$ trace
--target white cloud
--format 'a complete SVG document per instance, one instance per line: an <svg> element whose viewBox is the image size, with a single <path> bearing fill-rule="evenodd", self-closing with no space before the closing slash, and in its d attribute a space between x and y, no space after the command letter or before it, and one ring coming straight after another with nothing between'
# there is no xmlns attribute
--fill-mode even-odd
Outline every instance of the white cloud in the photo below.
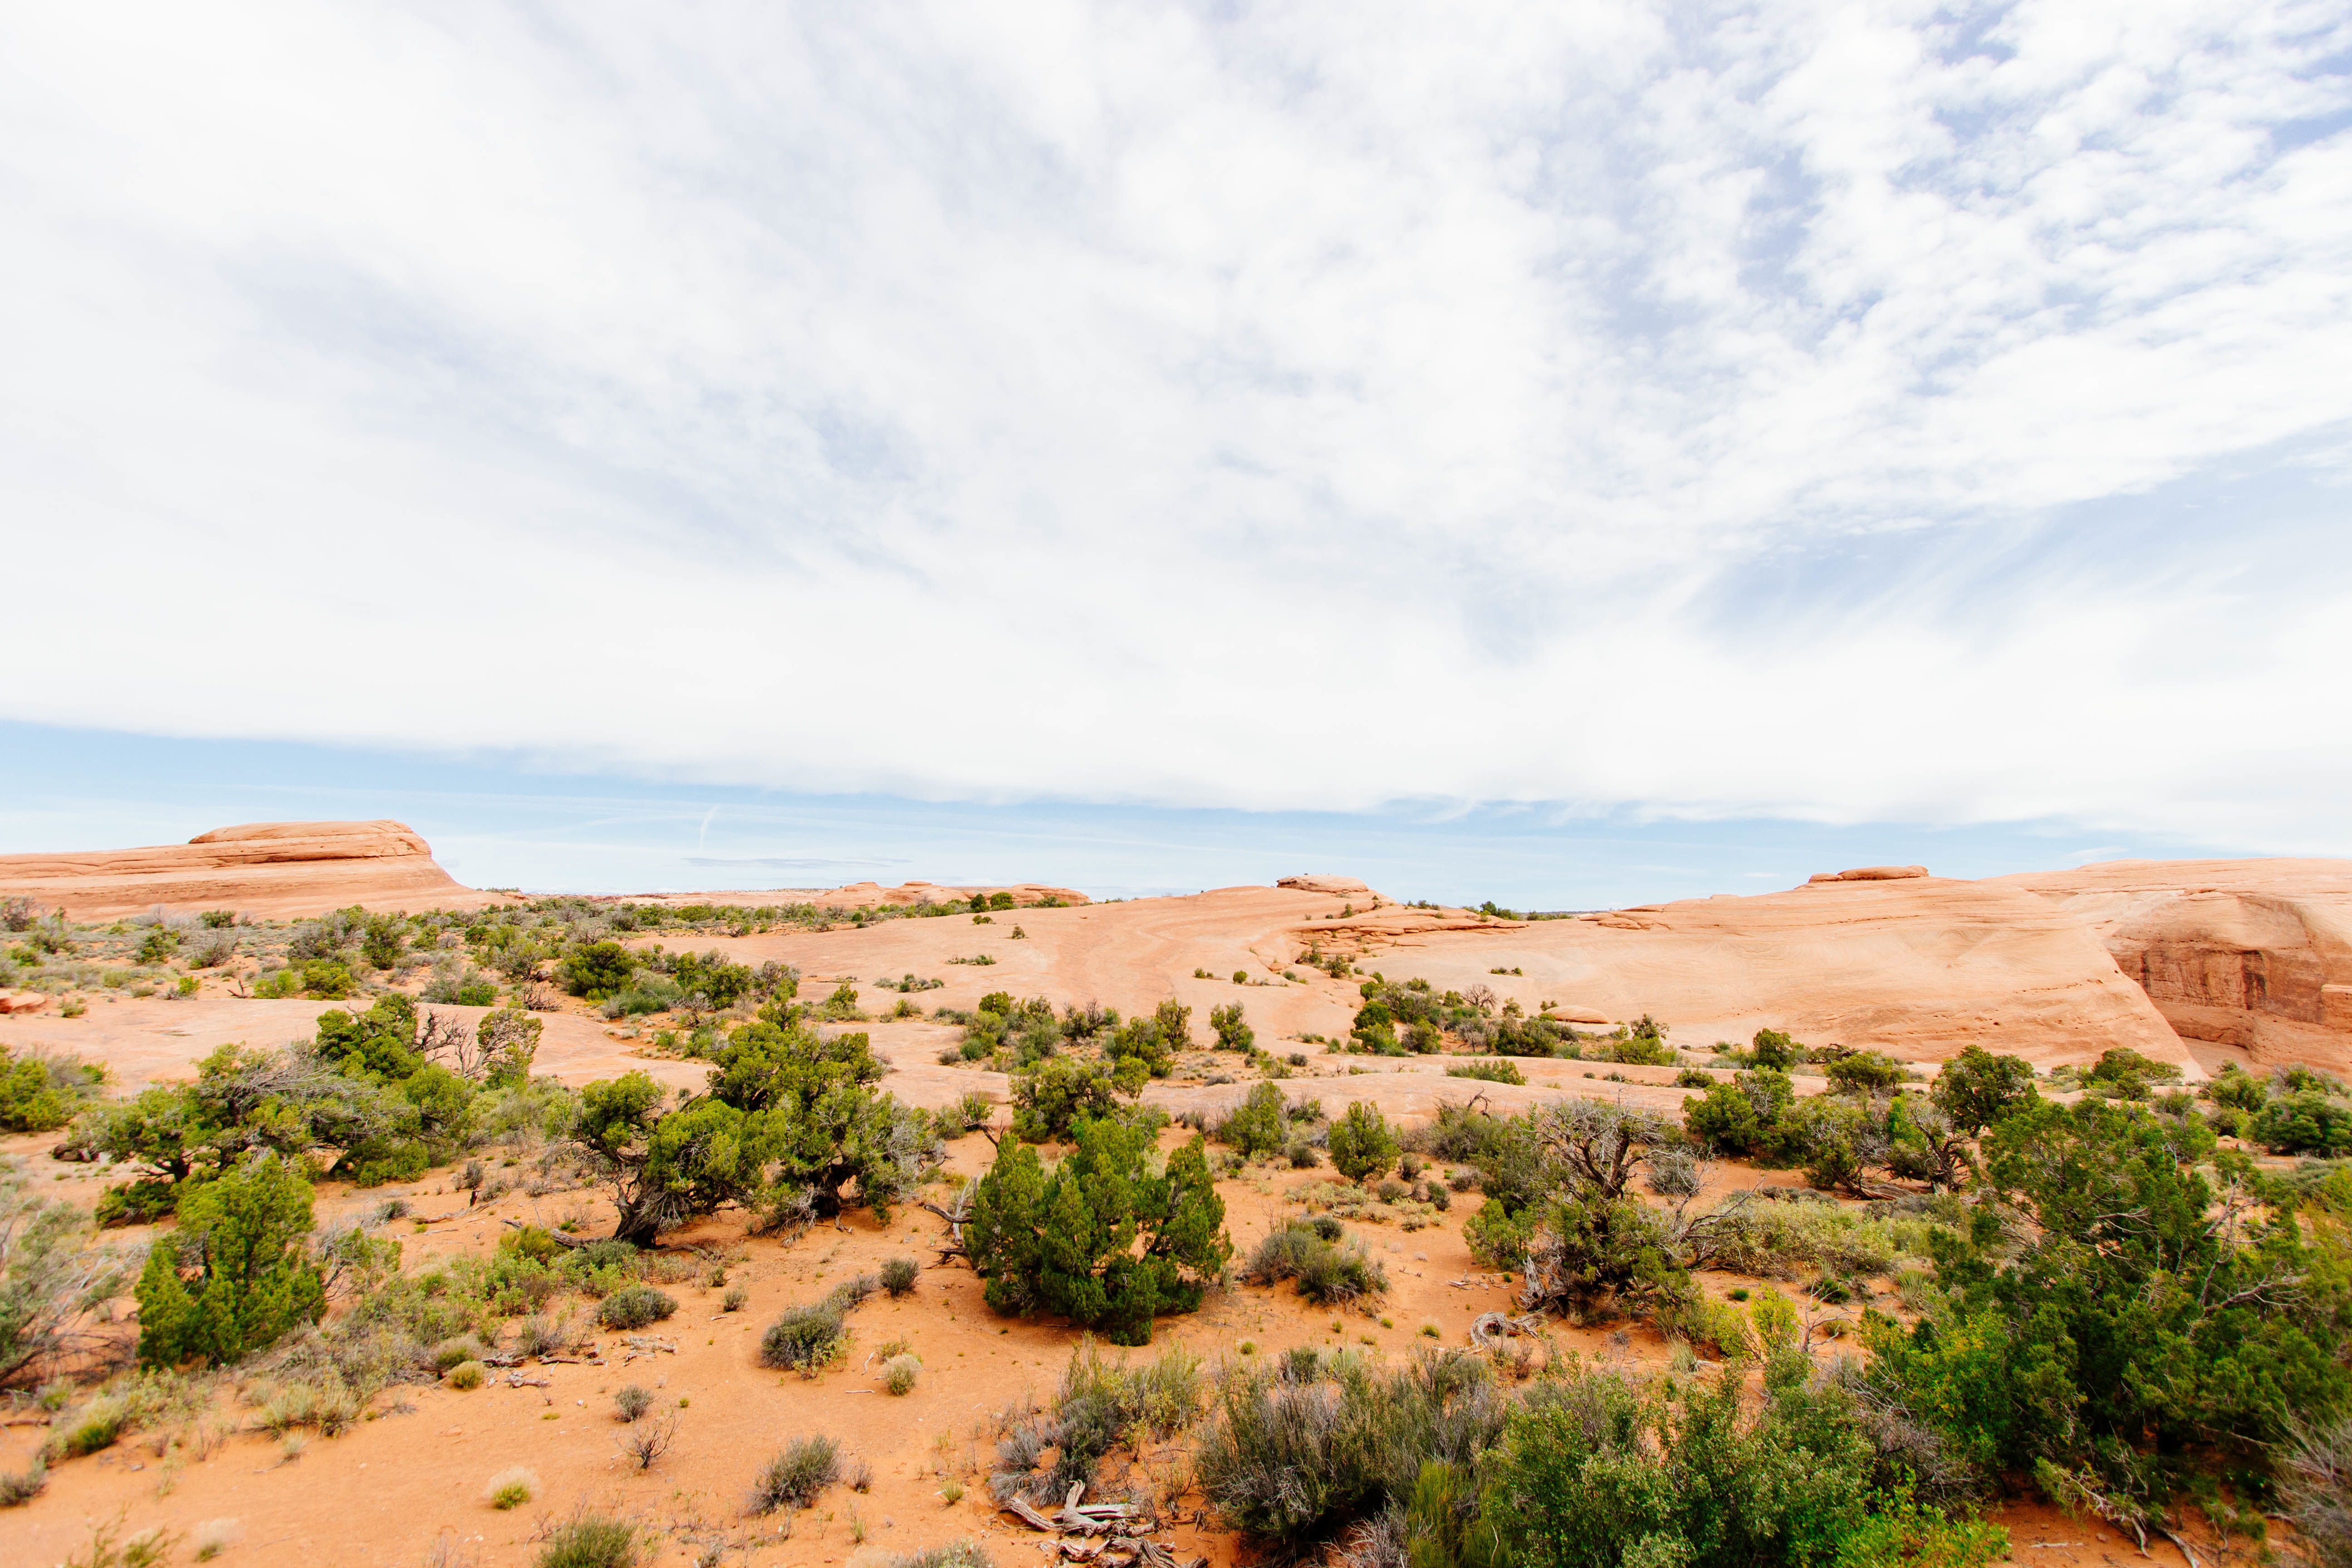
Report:
<svg viewBox="0 0 2352 1568"><path fill-rule="evenodd" d="M0 716L150 730L522 751L593 767L811 789L1349 807L1412 796L1867 819L2074 818L2269 847L2336 847L2351 741L2326 721L2352 638L2340 507L2267 509L2261 499L2341 477L2352 410L2352 155L2339 7L2034 2L2010 6L1034 6L1020 8L19 8L0 27L0 176L13 220L0 264L0 467L17 630L41 668L0 692ZM2201 530L2157 496L2255 494Z"/></svg>

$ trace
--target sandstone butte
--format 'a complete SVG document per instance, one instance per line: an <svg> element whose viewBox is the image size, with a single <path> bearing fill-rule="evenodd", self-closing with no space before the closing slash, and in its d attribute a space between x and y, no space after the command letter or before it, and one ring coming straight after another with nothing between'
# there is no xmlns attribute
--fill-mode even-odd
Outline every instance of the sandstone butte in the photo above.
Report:
<svg viewBox="0 0 2352 1568"><path fill-rule="evenodd" d="M1082 893L1036 883L971 889L931 884L646 895L650 901L898 907L1003 889L1014 895L1034 942L989 941L1004 969L944 969L982 935L962 921L887 921L862 931L783 931L715 942L721 948L801 963L811 974L923 972L1031 994L1146 1009L1171 994L1203 1010L1225 999L1235 967L1269 981L1289 968L1307 983L1250 990L1250 1015L1262 1032L1343 1034L1356 988L1295 967L1307 947L1357 955L1363 968L1461 990L1477 984L1580 1025L1656 1016L1690 1047L1780 1027L1811 1043L1880 1048L1909 1060L1940 1060L1974 1043L2054 1066L2126 1046L2199 1076L2233 1059L2258 1069L2297 1063L2341 1072L2352 1067L2352 860L2269 859L2110 864L1978 880L1938 878L1914 865L1822 873L1782 893L1708 898L1525 922L1395 905L1353 878L1304 874L1265 887L1090 906ZM477 907L515 898L465 889L440 868L419 835L386 822L257 825L221 829L181 846L89 854L0 857L0 890L89 921L148 911L225 908L279 921L354 905L373 910Z"/></svg>

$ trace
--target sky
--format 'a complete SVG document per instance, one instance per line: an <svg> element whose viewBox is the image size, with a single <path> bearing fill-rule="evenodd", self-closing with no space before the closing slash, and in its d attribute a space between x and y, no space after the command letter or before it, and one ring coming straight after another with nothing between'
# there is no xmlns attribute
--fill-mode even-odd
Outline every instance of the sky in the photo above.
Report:
<svg viewBox="0 0 2352 1568"><path fill-rule="evenodd" d="M1402 880L1391 892L1591 907L1895 858L1983 872L2125 854L2350 854L2352 515L2352 16L2341 4L1684 5L372 5L0 7L0 507L14 675L0 684L0 850L163 841L257 816L324 814L414 820L468 879L548 889L1033 876L1108 891L1181 889L1315 868Z"/></svg>

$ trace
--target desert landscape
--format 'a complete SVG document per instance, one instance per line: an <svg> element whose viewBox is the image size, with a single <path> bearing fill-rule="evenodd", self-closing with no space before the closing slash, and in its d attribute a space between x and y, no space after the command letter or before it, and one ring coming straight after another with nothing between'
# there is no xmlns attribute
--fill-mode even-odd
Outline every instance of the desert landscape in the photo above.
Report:
<svg viewBox="0 0 2352 1568"><path fill-rule="evenodd" d="M10 1412L0 1450L0 1538L23 1563L594 1563L621 1538L644 1563L1097 1563L1228 1565L1327 1549L1376 1563L1432 1528L1423 1490L1294 1429L1304 1410L1405 1423L1457 1468L1566 1388L1667 1389L1726 1366L1759 1390L1855 1370L1963 1300L1941 1233L2025 1265L2056 1225L2000 1134L2030 1105L2060 1138L2097 1110L2202 1136L2225 1181L2310 1214L2309 1247L2339 1247L2352 1046L2352 861L2128 862L1973 882L1895 866L1826 872L1786 891L1566 915L1399 903L1344 874L1112 903L1038 883L551 898L462 889L400 823L253 824L170 847L0 859L9 978L0 1008L8 1069ZM2197 1508L2042 1488L1914 1432L1909 1486L1937 1500L1902 1538L1937 1561L2105 1562L2168 1552L2198 1567L2297 1539L2280 1508L2202 1493ZM274 1214L272 1279L223 1284L214 1237ZM1559 1229L1570 1213L1638 1230L1633 1253ZM1352 1492L1308 1479L1324 1464L1364 1468Z"/></svg>

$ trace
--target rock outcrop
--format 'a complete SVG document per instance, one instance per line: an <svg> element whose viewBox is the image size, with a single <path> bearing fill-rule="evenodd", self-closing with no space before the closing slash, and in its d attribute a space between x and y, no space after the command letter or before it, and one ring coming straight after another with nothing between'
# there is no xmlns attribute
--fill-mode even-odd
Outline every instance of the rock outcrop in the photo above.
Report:
<svg viewBox="0 0 2352 1568"><path fill-rule="evenodd" d="M1279 889L1338 895L1370 895L1374 891L1367 883L1355 879L1334 875L1303 874L1279 879L1276 884Z"/></svg>
<svg viewBox="0 0 2352 1568"><path fill-rule="evenodd" d="M2111 955L2121 972L2140 984L2182 1039L2243 1050L2255 1067L2301 1065L2341 1074L2352 1068L2352 860L2280 859L2124 862L1998 879L2000 883L2031 892L2083 926Z"/></svg>
<svg viewBox="0 0 2352 1568"><path fill-rule="evenodd" d="M0 856L0 897L28 897L42 912L59 908L76 921L108 920L162 908L173 912L222 909L259 918L289 920L355 905L371 910L479 907L511 898L463 888L437 865L425 840L401 822L381 821L252 824L213 830L181 845L77 853Z"/></svg>

